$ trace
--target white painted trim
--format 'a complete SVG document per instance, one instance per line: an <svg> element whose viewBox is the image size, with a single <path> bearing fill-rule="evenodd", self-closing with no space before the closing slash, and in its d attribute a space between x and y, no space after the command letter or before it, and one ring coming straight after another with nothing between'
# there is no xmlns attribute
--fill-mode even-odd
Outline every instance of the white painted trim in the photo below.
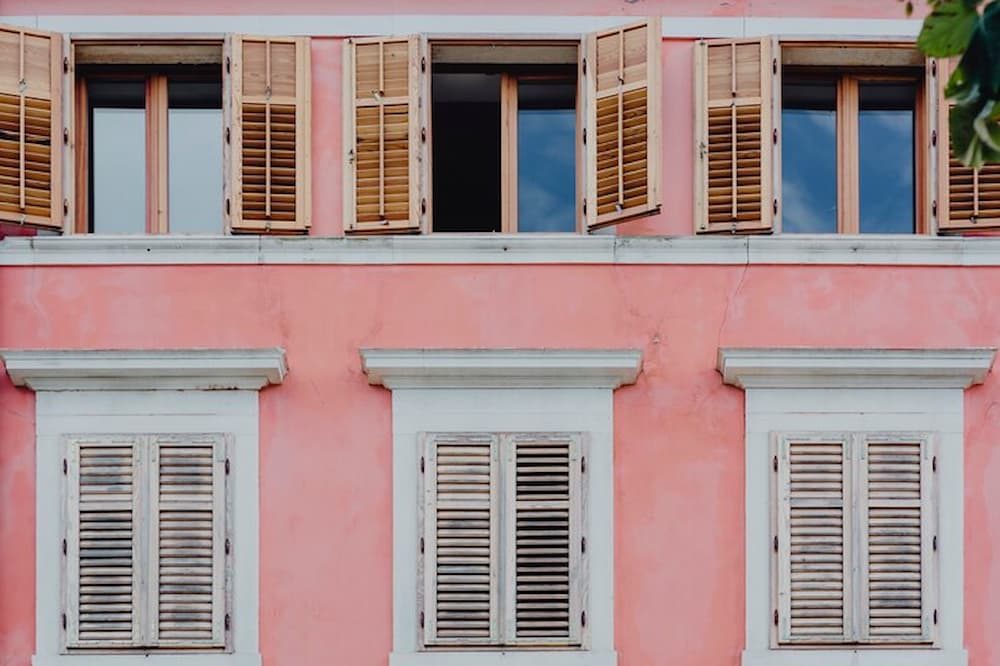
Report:
<svg viewBox="0 0 1000 666"><path fill-rule="evenodd" d="M82 35L88 34L213 33L237 32L270 35L341 36L398 35L419 33L454 34L537 34L574 35L614 27L643 18L639 16L510 15L343 15L48 15L0 16L0 22L32 28ZM741 37L773 34L792 37L815 36L900 37L915 38L921 26L920 19L871 19L867 18L666 16L661 18L663 38L690 38Z"/></svg>
<svg viewBox="0 0 1000 666"><path fill-rule="evenodd" d="M404 653L391 653L388 666L573 666L615 666L617 662L617 654L613 652L545 651L499 652L460 652Z"/></svg>
<svg viewBox="0 0 1000 666"><path fill-rule="evenodd" d="M614 388L634 383L641 368L641 351L636 350L452 349L361 349L362 369L368 376L369 383L393 389L406 388L541 388Z"/></svg>
<svg viewBox="0 0 1000 666"><path fill-rule="evenodd" d="M280 384L287 372L284 350L279 348L257 349L99 350L0 350L0 356L14 385L40 390L182 389L259 389L270 384Z"/></svg>
<svg viewBox="0 0 1000 666"><path fill-rule="evenodd" d="M978 238L911 236L780 235L776 236L631 236L556 234L436 234L424 236L330 237L212 236L119 236L73 235L62 237L9 237L0 241L0 266L85 265L271 265L530 264L713 265L801 265L1000 266L1000 238Z"/></svg>
<svg viewBox="0 0 1000 666"><path fill-rule="evenodd" d="M967 666L968 660L967 651L963 649L955 650L915 649L911 650L802 650L753 652L749 651L744 652L742 658L742 666Z"/></svg>
<svg viewBox="0 0 1000 666"><path fill-rule="evenodd" d="M35 653L31 659L34 666L260 666L259 627L259 415L257 390L204 391L180 390L105 390L59 391L40 390L35 399L36 446L35 613ZM233 550L230 582L232 597L231 653L141 653L121 654L65 653L60 618L62 603L60 572L64 563L61 550L64 478L61 465L65 455L64 435L113 432L227 433L232 439L232 462L229 489L232 498L231 527Z"/></svg>
<svg viewBox="0 0 1000 666"><path fill-rule="evenodd" d="M725 383L746 388L821 388L842 387L965 388L983 382L992 365L996 352L994 348L927 349L828 349L806 348L720 348L718 354L718 369Z"/></svg>

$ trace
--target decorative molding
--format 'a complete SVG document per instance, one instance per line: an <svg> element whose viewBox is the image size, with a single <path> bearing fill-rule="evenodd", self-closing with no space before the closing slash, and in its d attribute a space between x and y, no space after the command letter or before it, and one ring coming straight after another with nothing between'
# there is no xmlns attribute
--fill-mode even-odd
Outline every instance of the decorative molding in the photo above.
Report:
<svg viewBox="0 0 1000 666"><path fill-rule="evenodd" d="M642 15L622 16L425 14L417 15L198 15L128 15L48 15L0 16L0 22L32 28L69 33L74 36L89 34L196 34L234 32L273 35L301 35L323 37L411 34L544 34L577 36L582 33L613 27L642 19ZM869 38L916 38L921 26L920 19L738 16L666 16L661 18L663 38L741 37L773 34L794 37L827 36Z"/></svg>
<svg viewBox="0 0 1000 666"><path fill-rule="evenodd" d="M13 383L36 390L114 390L193 389L204 390L227 389L259 389L271 384L280 384L287 373L284 350L279 348L256 349L89 350L0 350L0 356Z"/></svg>
<svg viewBox="0 0 1000 666"><path fill-rule="evenodd" d="M74 235L46 237L10 237L0 241L0 266L87 265L276 265L317 264L356 265L441 264L497 264L812 265L971 266L1000 266L1000 237L862 236L826 235L730 236L635 236L555 234L436 234L421 236L330 237L212 236L120 236Z"/></svg>
<svg viewBox="0 0 1000 666"><path fill-rule="evenodd" d="M830 349L808 348L719 348L717 367L725 383L744 388L855 388L876 387L924 388L964 388L983 382L992 365L996 352L994 348L924 349Z"/></svg>
<svg viewBox="0 0 1000 666"><path fill-rule="evenodd" d="M632 350L460 349L362 349L362 369L368 376L369 383L391 389L410 388L600 388L613 389L635 382L641 368L641 350Z"/></svg>

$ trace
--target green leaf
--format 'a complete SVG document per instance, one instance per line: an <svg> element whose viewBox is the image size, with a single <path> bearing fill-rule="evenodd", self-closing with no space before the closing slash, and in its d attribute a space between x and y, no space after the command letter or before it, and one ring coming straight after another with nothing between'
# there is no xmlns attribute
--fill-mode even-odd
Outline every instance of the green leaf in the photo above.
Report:
<svg viewBox="0 0 1000 666"><path fill-rule="evenodd" d="M974 4L971 8L966 0L943 0L934 6L933 10L925 19L916 43L924 54L934 57L947 57L963 53L968 46L974 30L979 20L979 16Z"/></svg>
<svg viewBox="0 0 1000 666"><path fill-rule="evenodd" d="M979 102L968 104L958 104L952 108L949 117L949 125L952 154L956 157L966 166L979 169L984 163L1000 163L1000 151L991 145L993 130L986 129L987 135L991 137L991 142L984 142L983 137L977 130L975 124L985 108ZM996 113L994 102L987 102L986 106Z"/></svg>
<svg viewBox="0 0 1000 666"><path fill-rule="evenodd" d="M1000 152L1000 102L988 101L983 106L980 112L973 121L973 128L986 147L995 152Z"/></svg>

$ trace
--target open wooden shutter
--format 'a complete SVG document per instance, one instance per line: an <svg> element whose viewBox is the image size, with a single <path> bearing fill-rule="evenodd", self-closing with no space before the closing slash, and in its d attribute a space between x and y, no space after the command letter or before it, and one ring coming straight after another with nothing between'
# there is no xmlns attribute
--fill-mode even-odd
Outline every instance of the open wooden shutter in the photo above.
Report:
<svg viewBox="0 0 1000 666"><path fill-rule="evenodd" d="M555 433L506 435L503 440L506 489L504 526L506 579L505 584L505 644L579 645L581 641L582 617L582 497L581 436L577 434Z"/></svg>
<svg viewBox="0 0 1000 666"><path fill-rule="evenodd" d="M190 436L153 436L150 449L150 563L149 567L151 643L161 647L225 646L225 587L226 443L221 435L194 435Z"/></svg>
<svg viewBox="0 0 1000 666"><path fill-rule="evenodd" d="M419 156L421 143L420 100L421 76L418 37L403 37L350 39L345 44L345 111L344 115L345 163L344 223L346 232L399 232L420 230L422 212Z"/></svg>
<svg viewBox="0 0 1000 666"><path fill-rule="evenodd" d="M423 469L423 548L424 642L428 645L490 645L499 643L498 580L499 532L498 509L498 436L480 433L425 434Z"/></svg>
<svg viewBox="0 0 1000 666"><path fill-rule="evenodd" d="M777 559L778 582L776 604L779 643L842 643L853 639L851 557L850 536L851 532L850 497L851 478L850 441L847 436L803 435L776 438L775 483L777 514L774 552Z"/></svg>
<svg viewBox="0 0 1000 666"><path fill-rule="evenodd" d="M66 640L69 647L127 647L142 643L143 603L139 533L141 529L140 504L142 494L141 453L141 438L124 436L74 437L68 441L67 461L66 586Z"/></svg>
<svg viewBox="0 0 1000 666"><path fill-rule="evenodd" d="M57 34L0 25L0 221L61 230L63 221L62 171L61 166L63 140L61 99L62 73L62 36Z"/></svg>
<svg viewBox="0 0 1000 666"><path fill-rule="evenodd" d="M228 44L231 94L227 130L230 143L230 190L227 206L230 228L238 232L307 232L311 219L310 168L311 66L309 38L254 37L239 35L231 37Z"/></svg>
<svg viewBox="0 0 1000 666"><path fill-rule="evenodd" d="M939 69L937 77L938 85L937 124L938 165L940 190L938 194L938 231L968 231L1000 229L1000 164L988 164L977 170L963 166L960 161L951 155L951 147L949 125L949 112L953 105L944 95L944 90L955 64L954 59L941 59L936 62Z"/></svg>
<svg viewBox="0 0 1000 666"><path fill-rule="evenodd" d="M935 529L933 453L929 437L900 435L878 436L867 435L863 437L860 470L859 531L860 575L860 628L862 640L866 642L932 642L933 621L936 605L932 580Z"/></svg>
<svg viewBox="0 0 1000 666"><path fill-rule="evenodd" d="M773 87L776 74L777 43L770 38L701 41L696 44L695 96L696 100L696 145L695 214L697 232L767 232L771 230L775 204L772 160L777 148L773 143Z"/></svg>
<svg viewBox="0 0 1000 666"><path fill-rule="evenodd" d="M586 77L585 96L586 109L584 143L586 166L585 220L589 230L656 212L660 209L661 105L660 75L662 52L660 19L649 19L640 23L587 35L583 71Z"/></svg>

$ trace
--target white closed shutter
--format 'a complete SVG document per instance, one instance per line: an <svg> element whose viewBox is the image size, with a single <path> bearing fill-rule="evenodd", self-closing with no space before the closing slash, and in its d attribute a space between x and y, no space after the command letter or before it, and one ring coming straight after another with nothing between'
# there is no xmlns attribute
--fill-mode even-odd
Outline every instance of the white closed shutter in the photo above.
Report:
<svg viewBox="0 0 1000 666"><path fill-rule="evenodd" d="M775 469L777 500L777 515L774 551L777 558L778 579L776 605L779 643L842 643L850 640L853 632L851 559L850 554L851 518L850 504L851 490L850 437L846 435L805 434L783 436L776 439Z"/></svg>
<svg viewBox="0 0 1000 666"><path fill-rule="evenodd" d="M225 615L225 517L226 445L221 435L182 435L152 437L150 456L150 600L151 640L159 646L224 646Z"/></svg>
<svg viewBox="0 0 1000 666"><path fill-rule="evenodd" d="M499 642L498 579L499 570L498 471L498 436L474 432L425 435L423 463L423 551L424 604L422 614L425 645L491 645Z"/></svg>
<svg viewBox="0 0 1000 666"><path fill-rule="evenodd" d="M926 435L864 434L861 449L859 518L861 601L861 639L867 642L918 643L932 642L935 610L934 557L936 526L933 441Z"/></svg>
<svg viewBox="0 0 1000 666"><path fill-rule="evenodd" d="M66 639L68 647L129 647L141 643L143 611L140 568L141 562L138 509L141 495L141 438L130 436L71 437L68 442L66 463L67 491L67 511L65 552L66 564Z"/></svg>
<svg viewBox="0 0 1000 666"><path fill-rule="evenodd" d="M582 447L580 434L558 433L508 434L503 440L506 497L504 517L505 565L506 569L505 630L507 643L521 645L580 645L582 624L582 577L581 556L584 549L582 538Z"/></svg>

